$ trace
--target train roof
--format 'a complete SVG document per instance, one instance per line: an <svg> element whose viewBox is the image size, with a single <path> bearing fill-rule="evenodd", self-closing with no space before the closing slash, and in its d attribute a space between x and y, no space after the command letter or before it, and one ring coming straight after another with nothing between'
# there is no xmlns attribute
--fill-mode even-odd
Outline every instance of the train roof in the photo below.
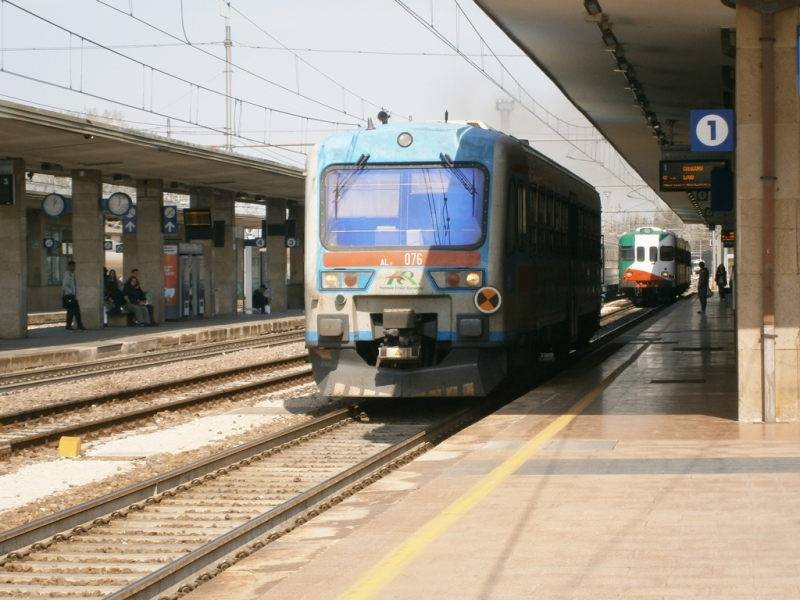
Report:
<svg viewBox="0 0 800 600"><path fill-rule="evenodd" d="M390 162L409 161L408 149L400 147L397 143L398 136L402 133L409 133L414 138L426 134L437 134L437 139L428 141L424 149L428 151L422 156L423 152L419 150L415 159L438 161L439 153L447 153L454 147L471 148L480 145L493 147L498 138L504 137L517 142L524 152L535 157L552 168L567 175L579 183L595 191L593 186L577 175L531 147L528 140L516 138L493 129L481 121L469 120L465 121L413 121L405 123L391 123L375 125L372 129L360 128L335 134L317 144L318 153L324 158L325 154L335 155L336 160L331 162L355 162L365 153L370 154L370 164ZM379 141L381 149L380 153L366 152L366 146L375 147L366 139ZM455 161L460 161L459 156L452 156Z"/></svg>
<svg viewBox="0 0 800 600"><path fill-rule="evenodd" d="M674 232L655 227L641 227L632 231L622 234L619 239L620 245L629 245L633 243L636 234L645 235L650 235L659 234L659 239L663 239L669 235L675 236L675 238L684 242L688 245L690 243Z"/></svg>

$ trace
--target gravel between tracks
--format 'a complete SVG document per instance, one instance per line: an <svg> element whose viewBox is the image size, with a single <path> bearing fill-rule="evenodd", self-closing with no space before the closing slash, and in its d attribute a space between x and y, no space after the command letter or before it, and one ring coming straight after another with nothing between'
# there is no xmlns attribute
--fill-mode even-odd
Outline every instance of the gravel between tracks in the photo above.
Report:
<svg viewBox="0 0 800 600"><path fill-rule="evenodd" d="M315 384L306 384L248 399L218 402L186 411L160 413L143 427L91 440L83 436L83 457L75 459L58 458L57 449L52 447L35 448L4 457L0 463L0 512L0 531L9 529L177 468L238 445L297 424L340 406L340 403L328 403L318 394ZM179 380L197 374L287 357L302 352L303 342L274 347L237 351L210 358L190 360L123 373L92 377L85 380L39 387L0 395L0 413L128 387Z"/></svg>
<svg viewBox="0 0 800 600"><path fill-rule="evenodd" d="M105 437L101 440L85 443L83 456L76 459L58 458L56 448L33 449L5 459L2 467L7 471L0 476L0 511L0 532L79 504L190 463L238 445L303 422L341 405L327 402L318 395L315 384L306 384L297 387L272 393L257 399L219 403L212 408L184 413L161 413L153 426ZM249 407L260 407L267 414L225 414L237 409L247 412ZM155 448L159 453L139 458Z"/></svg>
<svg viewBox="0 0 800 600"><path fill-rule="evenodd" d="M106 375L89 376L85 379L24 389L0 395L0 413L33 408L67 400L145 385L170 382L204 374L209 372L238 367L286 357L298 354L304 350L303 341L274 347L237 350L208 358L179 360L173 363Z"/></svg>

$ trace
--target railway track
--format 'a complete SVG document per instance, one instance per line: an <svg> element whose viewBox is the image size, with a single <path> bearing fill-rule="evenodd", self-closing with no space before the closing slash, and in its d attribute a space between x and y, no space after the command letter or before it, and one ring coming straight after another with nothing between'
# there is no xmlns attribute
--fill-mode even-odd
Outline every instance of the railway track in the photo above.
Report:
<svg viewBox="0 0 800 600"><path fill-rule="evenodd" d="M411 416L405 403L402 417L381 411L394 405L371 400L252 442L65 511L0 534L0 594L22 598L104 596L115 600L164 598L177 599L246 556L287 533L411 460L451 433L491 412L510 399L508 393L463 404L427 403L425 410ZM649 309L600 338L559 365L545 365L538 377L540 383L561 370L564 365L586 357L666 307Z"/></svg>
<svg viewBox="0 0 800 600"><path fill-rule="evenodd" d="M0 452L12 452L33 446L56 442L61 436L75 435L133 424L149 418L160 412L178 410L204 403L269 391L312 380L310 367L306 362L306 352L291 357L215 372L181 380L127 389L14 412L0 415ZM97 418L98 407L113 403L113 415ZM276 376L275 371L289 371Z"/></svg>
<svg viewBox="0 0 800 600"><path fill-rule="evenodd" d="M104 359L83 363L64 366L36 368L10 374L0 375L0 394L34 386L55 384L88 377L104 375L110 372L119 372L171 363L177 360L205 358L245 348L260 348L304 341L304 329L233 341L199 345L191 348L159 351L140 355ZM114 347L120 344L109 344Z"/></svg>
<svg viewBox="0 0 800 600"><path fill-rule="evenodd" d="M417 456L441 438L476 416L476 407L461 408L440 404L413 411L415 416L382 415L374 402L358 408L343 409L308 423L265 438L40 521L0 534L0 553L7 554L1 561L0 594L23 598L55 597L157 598L185 593L245 556L285 534Z"/></svg>

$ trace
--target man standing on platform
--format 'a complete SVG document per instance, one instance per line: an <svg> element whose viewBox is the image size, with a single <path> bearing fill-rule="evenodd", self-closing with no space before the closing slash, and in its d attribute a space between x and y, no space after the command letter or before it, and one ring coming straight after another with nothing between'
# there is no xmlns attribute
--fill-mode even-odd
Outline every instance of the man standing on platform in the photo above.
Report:
<svg viewBox="0 0 800 600"><path fill-rule="evenodd" d="M701 309L697 314L705 314L709 288L709 281L710 275L708 270L705 266L704 260L699 262L699 276L697 286L697 292L701 305Z"/></svg>
<svg viewBox="0 0 800 600"><path fill-rule="evenodd" d="M82 332L86 330L82 323L80 309L78 301L78 286L76 277L74 273L76 266L75 261L68 261L68 269L64 274L62 284L62 307L66 309L67 313L66 319L66 331L73 332L72 323L74 318L78 330Z"/></svg>

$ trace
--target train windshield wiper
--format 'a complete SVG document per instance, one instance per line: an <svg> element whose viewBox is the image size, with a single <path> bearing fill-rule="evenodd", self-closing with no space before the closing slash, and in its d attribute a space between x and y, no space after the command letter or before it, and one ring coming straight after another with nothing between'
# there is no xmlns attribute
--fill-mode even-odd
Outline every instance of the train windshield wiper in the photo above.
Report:
<svg viewBox="0 0 800 600"><path fill-rule="evenodd" d="M334 190L334 202L335 206L334 215L338 217L338 205L339 201L343 196L347 190L356 180L366 167L367 162L370 158L370 154L362 154L355 164L355 167L344 180L336 186Z"/></svg>
<svg viewBox="0 0 800 600"><path fill-rule="evenodd" d="M471 194L472 200L472 211L474 217L475 211L476 188L475 186L458 167L457 168L449 154L440 153L440 159L443 166L451 171L462 184L467 191Z"/></svg>

